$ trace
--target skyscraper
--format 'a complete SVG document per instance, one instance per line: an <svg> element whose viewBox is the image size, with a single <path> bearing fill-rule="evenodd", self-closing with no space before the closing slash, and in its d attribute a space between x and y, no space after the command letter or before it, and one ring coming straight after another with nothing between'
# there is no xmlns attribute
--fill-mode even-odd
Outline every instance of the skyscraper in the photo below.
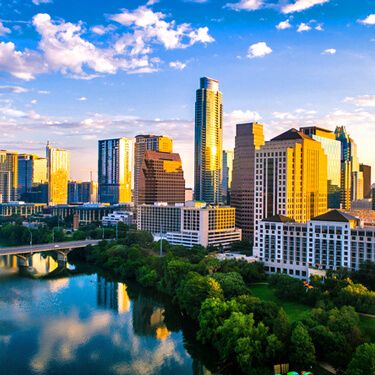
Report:
<svg viewBox="0 0 375 375"><path fill-rule="evenodd" d="M16 201L17 197L18 173L18 154L14 152L10 152L2 150L0 150L0 202L5 203L12 201Z"/></svg>
<svg viewBox="0 0 375 375"><path fill-rule="evenodd" d="M116 138L118 139L100 140L98 144L98 175L99 197L100 202L113 204L122 203L130 203L132 198L131 193L131 151L132 141L127 138Z"/></svg>
<svg viewBox="0 0 375 375"><path fill-rule="evenodd" d="M258 230L258 223L263 219L278 215L286 216L300 223L305 223L310 219L327 211L327 158L320 143L295 129L291 129L268 142L256 152L255 165L255 230ZM256 234L254 250L258 247Z"/></svg>
<svg viewBox="0 0 375 375"><path fill-rule="evenodd" d="M232 150L224 150L223 153L222 179L222 203L226 204L230 204L230 193L232 182L233 169L233 165L234 151Z"/></svg>
<svg viewBox="0 0 375 375"><path fill-rule="evenodd" d="M97 183L92 181L83 182L73 181L69 181L68 186L68 204L75 203L97 203Z"/></svg>
<svg viewBox="0 0 375 375"><path fill-rule="evenodd" d="M366 199L370 199L371 197L371 166L362 164L360 164L360 170L363 174L364 198Z"/></svg>
<svg viewBox="0 0 375 375"><path fill-rule="evenodd" d="M242 234L244 239L252 241L254 229L254 205L255 199L254 192L255 170L255 153L264 143L263 125L256 123L247 123L245 124L237 124L236 128L236 132L233 167L233 175L231 193L231 205L236 208L236 226L242 229Z"/></svg>
<svg viewBox="0 0 375 375"><path fill-rule="evenodd" d="M42 158L36 155L28 154L19 154L18 157L18 195L20 196L28 192L31 188L37 184L47 183L47 158Z"/></svg>
<svg viewBox="0 0 375 375"><path fill-rule="evenodd" d="M210 78L204 77L200 79L200 87L196 93L195 118L195 199L213 204L219 204L221 199L222 150L222 94L219 90L219 81Z"/></svg>
<svg viewBox="0 0 375 375"><path fill-rule="evenodd" d="M159 202L165 202L169 204L181 203L185 203L185 183L181 160L179 154L153 151L146 151L144 156L138 181L138 199L137 204L153 204Z"/></svg>
<svg viewBox="0 0 375 375"><path fill-rule="evenodd" d="M341 143L337 140L335 134L331 131L314 126L312 127L305 127L300 129L304 134L321 143L323 149L327 157L327 162L328 172L327 176L328 180L328 208L340 208L341 175Z"/></svg>
<svg viewBox="0 0 375 375"><path fill-rule="evenodd" d="M70 174L70 155L69 151L62 149L57 148L50 146L48 142L46 149L47 165L48 191L48 204L52 206L62 204L67 204L68 196L68 182Z"/></svg>
<svg viewBox="0 0 375 375"><path fill-rule="evenodd" d="M173 151L173 142L171 138L165 136L147 135L139 135L135 137L134 158L134 187L133 198L135 204L138 205L138 188L141 169L143 161L146 151L154 151L170 153Z"/></svg>

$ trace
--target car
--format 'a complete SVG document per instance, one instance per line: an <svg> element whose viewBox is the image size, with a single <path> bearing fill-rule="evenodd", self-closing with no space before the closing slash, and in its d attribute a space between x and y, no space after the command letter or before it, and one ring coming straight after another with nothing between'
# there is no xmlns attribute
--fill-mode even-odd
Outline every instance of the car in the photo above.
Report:
<svg viewBox="0 0 375 375"><path fill-rule="evenodd" d="M54 245L54 248L58 248L60 246L58 245Z"/></svg>

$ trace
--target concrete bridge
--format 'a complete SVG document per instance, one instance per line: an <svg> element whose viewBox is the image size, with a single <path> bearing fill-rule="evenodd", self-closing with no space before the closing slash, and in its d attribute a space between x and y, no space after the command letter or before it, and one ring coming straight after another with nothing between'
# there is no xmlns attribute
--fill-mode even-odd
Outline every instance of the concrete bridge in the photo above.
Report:
<svg viewBox="0 0 375 375"><path fill-rule="evenodd" d="M29 257L36 253L56 251L58 255L58 261L65 262L67 261L67 256L72 250L80 248L84 248L89 245L96 245L102 240L83 240L79 241L64 242L44 244L14 247L10 247L0 248L0 256L10 255L14 255L18 257L20 261L20 266L29 266Z"/></svg>

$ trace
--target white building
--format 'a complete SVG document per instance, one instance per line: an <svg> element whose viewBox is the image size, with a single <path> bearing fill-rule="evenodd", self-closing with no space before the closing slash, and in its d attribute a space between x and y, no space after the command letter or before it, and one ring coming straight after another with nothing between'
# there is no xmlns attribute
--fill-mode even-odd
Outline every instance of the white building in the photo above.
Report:
<svg viewBox="0 0 375 375"><path fill-rule="evenodd" d="M143 205L138 207L137 216L137 228L140 230L146 230L157 236L163 234L167 241L174 245L181 245L191 247L195 245L210 246L219 246L225 248L229 247L231 243L238 241L242 238L240 229L235 228L235 208L223 206L210 206L200 202L186 202L186 205L176 205L172 206L167 204Z"/></svg>
<svg viewBox="0 0 375 375"><path fill-rule="evenodd" d="M132 212L124 211L116 211L112 213L110 213L106 216L103 216L102 221L102 225L105 226L111 226L116 225L120 222L124 223L126 225L132 225L133 223L133 214Z"/></svg>
<svg viewBox="0 0 375 375"><path fill-rule="evenodd" d="M359 269L361 263L368 261L375 262L375 227L364 227L360 219L337 210L333 210L310 220L307 224L297 223L292 219L281 215L277 215L261 221L259 225L258 238L259 247L256 256L264 263L266 271L270 273L277 272L300 278L308 278L314 269L323 270L335 270L341 268L347 268L353 270Z"/></svg>

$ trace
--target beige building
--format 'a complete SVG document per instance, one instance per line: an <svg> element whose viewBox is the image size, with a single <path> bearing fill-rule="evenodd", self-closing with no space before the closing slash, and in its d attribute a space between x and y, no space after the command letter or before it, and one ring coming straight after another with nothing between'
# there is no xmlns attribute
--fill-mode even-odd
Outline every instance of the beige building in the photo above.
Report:
<svg viewBox="0 0 375 375"><path fill-rule="evenodd" d="M254 205L255 157L255 153L264 143L263 125L256 123L248 123L244 124L237 124L236 129L235 148L234 152L233 171L231 194L231 206L236 207L236 226L242 229L242 234L243 238L248 240L253 241L254 224Z"/></svg>
<svg viewBox="0 0 375 375"><path fill-rule="evenodd" d="M0 202L5 203L17 200L18 174L18 154L15 152L9 152L4 150L0 150Z"/></svg>
<svg viewBox="0 0 375 375"><path fill-rule="evenodd" d="M67 204L68 198L68 182L70 174L70 153L66 150L53 147L47 144L46 150L47 162L48 190L48 204L51 206L62 204Z"/></svg>
<svg viewBox="0 0 375 375"><path fill-rule="evenodd" d="M255 231L259 230L258 225L262 219L278 215L286 216L300 223L305 223L312 218L327 212L327 158L320 143L294 128L268 141L260 150L256 151L255 166ZM258 246L257 241L257 235L255 235L255 252Z"/></svg>

